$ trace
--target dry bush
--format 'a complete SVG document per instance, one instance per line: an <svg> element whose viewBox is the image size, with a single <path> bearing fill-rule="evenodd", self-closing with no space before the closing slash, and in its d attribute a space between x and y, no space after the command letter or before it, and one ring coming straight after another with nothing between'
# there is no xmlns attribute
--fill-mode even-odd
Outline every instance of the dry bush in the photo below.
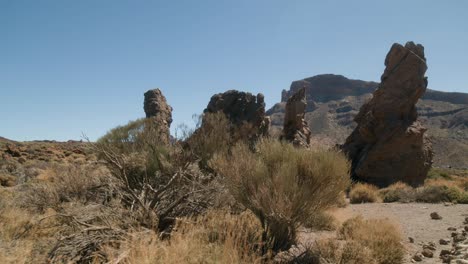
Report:
<svg viewBox="0 0 468 264"><path fill-rule="evenodd" d="M347 241L343 247L341 254L340 261L339 263L354 264L375 264L380 263L375 260L371 250L367 247L365 247L360 243L356 241L350 240L352 241ZM384 262L387 263L397 264L397 262Z"/></svg>
<svg viewBox="0 0 468 264"><path fill-rule="evenodd" d="M88 165L54 165L50 167L47 179L43 180L38 180L32 181L19 187L19 191L21 195L18 196L18 202L20 206L38 212L43 212L48 208L59 209L62 203L69 202L79 202L85 204L90 202L99 203L105 203L110 200L114 193L116 185L112 178L108 177L108 172L102 166Z"/></svg>
<svg viewBox="0 0 468 264"><path fill-rule="evenodd" d="M305 245L305 247L299 255L293 257L286 261L286 263L297 263L320 264L336 263L345 264L377 264L370 249L353 240L347 241L339 241L335 239L323 239L310 244Z"/></svg>
<svg viewBox="0 0 468 264"><path fill-rule="evenodd" d="M419 202L435 203L444 202L454 202L465 203L467 199L468 193L459 187L455 181L448 180L442 179L435 179L433 180L429 180L425 182L425 185L416 189L416 201Z"/></svg>
<svg viewBox="0 0 468 264"><path fill-rule="evenodd" d="M200 160L201 168L208 168L208 161L212 158L215 153L226 153L233 143L230 133L230 125L229 121L221 111L216 113L205 113L200 120L194 133L189 136L186 141L187 151L191 152L195 159Z"/></svg>
<svg viewBox="0 0 468 264"><path fill-rule="evenodd" d="M304 227L309 228L314 231L326 230L329 231L335 230L338 226L338 224L335 218L330 214L326 212L318 212L313 215L304 223Z"/></svg>
<svg viewBox="0 0 468 264"><path fill-rule="evenodd" d="M359 203L370 203L379 202L380 198L378 193L378 189L376 186L364 183L356 183L351 189L350 194L349 192L350 202L354 204Z"/></svg>
<svg viewBox="0 0 468 264"><path fill-rule="evenodd" d="M376 219L364 220L361 216L352 218L343 223L342 227L339 231L340 238L349 241L354 241L360 244L362 248L369 248L375 261L380 264L397 264L403 262L404 253L404 248L401 242L402 238L400 233L390 221L383 219ZM354 252L359 250L359 246L354 245L350 250Z"/></svg>
<svg viewBox="0 0 468 264"><path fill-rule="evenodd" d="M16 177L4 173L0 173L0 187L11 187L15 185L16 185Z"/></svg>
<svg viewBox="0 0 468 264"><path fill-rule="evenodd" d="M406 184L401 182L398 182L391 185L386 188L382 189L379 190L379 193L384 203L401 202L406 203L411 202L415 200L415 190L410 186Z"/></svg>
<svg viewBox="0 0 468 264"><path fill-rule="evenodd" d="M257 216L266 231L266 238L270 240L274 251L287 249L295 242L297 226L307 222L317 213L337 204L340 196L348 186L349 182L348 172L349 164L347 160L342 154L332 150L313 151L295 148L292 145L269 139L259 140L256 152L252 152L248 146L240 144L233 148L231 155L216 155L211 164L220 175L224 176L228 187L237 201L250 210Z"/></svg>
<svg viewBox="0 0 468 264"><path fill-rule="evenodd" d="M133 234L119 249L113 248L107 248L108 254L112 256L111 263L200 263L265 263L260 251L262 239L262 231L261 226L257 219L250 212L245 212L239 215L233 215L224 211L210 211L204 215L194 218L182 218L178 223L169 240L159 240L157 236L153 233L148 233L144 234L138 233Z"/></svg>
<svg viewBox="0 0 468 264"><path fill-rule="evenodd" d="M94 148L100 158L104 161L112 176L119 184L119 193L127 207L140 216L141 223L150 228L156 228L160 231L170 229L177 217L202 213L214 200L213 195L215 188L212 175L208 175L201 172L197 165L186 159L178 145L168 145L161 141L159 136L160 130L154 122L138 120L124 126L113 129L94 144Z"/></svg>

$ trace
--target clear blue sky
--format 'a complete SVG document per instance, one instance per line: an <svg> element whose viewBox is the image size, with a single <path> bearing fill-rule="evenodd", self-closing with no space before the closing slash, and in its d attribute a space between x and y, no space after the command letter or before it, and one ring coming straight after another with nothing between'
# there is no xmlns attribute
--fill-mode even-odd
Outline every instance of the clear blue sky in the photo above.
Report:
<svg viewBox="0 0 468 264"><path fill-rule="evenodd" d="M429 87L436 90L468 92L468 1L393 0L389 1L331 1L257 0L125 1L112 0L46 1L0 0L0 136L18 140L51 139L61 140L80 139L82 131L94 140L113 127L143 116L143 93L150 88L160 87L173 107L174 128L179 123L192 124L191 114L201 113L213 94L230 89L265 93L267 108L279 101L281 89L288 89L291 81L323 73L341 74L350 78L378 81L384 68L384 58L392 43L412 40L425 46L428 63Z"/></svg>

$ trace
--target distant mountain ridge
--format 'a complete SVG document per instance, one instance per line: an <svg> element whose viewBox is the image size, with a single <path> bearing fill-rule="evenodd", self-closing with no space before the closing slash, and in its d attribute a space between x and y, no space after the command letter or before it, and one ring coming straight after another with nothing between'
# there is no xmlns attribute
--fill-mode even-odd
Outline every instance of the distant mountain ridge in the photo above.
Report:
<svg viewBox="0 0 468 264"><path fill-rule="evenodd" d="M278 133L282 128L284 116L285 103L289 97L301 88L306 87L307 106L305 118L312 132L312 136L326 137L335 143L341 144L356 126L353 120L363 103L372 97L372 92L378 88L379 83L360 80L349 79L342 75L328 74L323 74L292 82L290 89L282 91L281 102L276 104L266 112L271 117L272 133ZM428 135L432 138L435 155L434 162L435 166L448 166L462 168L468 168L468 93L450 92L445 92L428 89L417 104L419 119L428 129Z"/></svg>
<svg viewBox="0 0 468 264"><path fill-rule="evenodd" d="M332 100L341 99L347 96L356 96L371 93L378 88L379 82L368 81L349 79L342 75L328 74L322 74L292 82L289 90L282 90L281 102L286 102L288 98L302 87L306 87L308 97L317 102L324 102ZM441 101L457 104L468 104L468 93L454 92L447 92L428 89L421 99Z"/></svg>

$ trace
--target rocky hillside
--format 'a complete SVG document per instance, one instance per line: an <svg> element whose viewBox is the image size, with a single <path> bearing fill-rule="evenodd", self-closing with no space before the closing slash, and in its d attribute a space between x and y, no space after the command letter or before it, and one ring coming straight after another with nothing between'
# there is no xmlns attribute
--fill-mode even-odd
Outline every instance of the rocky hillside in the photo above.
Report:
<svg viewBox="0 0 468 264"><path fill-rule="evenodd" d="M307 104L306 119L314 136L336 143L341 144L352 131L356 125L353 119L358 112L361 105L372 97L372 92L378 87L378 83L359 80L352 80L340 75L327 74L316 76L293 82L289 90L283 90L281 102L274 105L267 113L271 118L271 123L274 134L282 128L286 102L288 98L302 87L306 87ZM453 93L437 91L428 89L417 105L420 120L428 129L428 133L432 140L435 153L434 166L445 167L450 166L458 168L468 168L468 93Z"/></svg>

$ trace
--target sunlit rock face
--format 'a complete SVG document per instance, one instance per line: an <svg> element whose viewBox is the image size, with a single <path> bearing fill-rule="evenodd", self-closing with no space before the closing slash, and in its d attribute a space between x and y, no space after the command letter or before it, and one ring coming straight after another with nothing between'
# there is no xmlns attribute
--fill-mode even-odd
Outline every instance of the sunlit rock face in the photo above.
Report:
<svg viewBox="0 0 468 264"><path fill-rule="evenodd" d="M342 148L352 162L352 175L354 179L371 183L383 187L399 181L405 182L415 187L423 183L431 166L433 157L432 146L425 133L426 129L417 119L416 103L426 91L428 82L425 74L427 67L423 46L409 41L405 46L394 44L391 48L385 60L386 69L381 77L381 82L378 89L374 91L372 99L363 105L354 120L358 125L348 138Z"/></svg>

